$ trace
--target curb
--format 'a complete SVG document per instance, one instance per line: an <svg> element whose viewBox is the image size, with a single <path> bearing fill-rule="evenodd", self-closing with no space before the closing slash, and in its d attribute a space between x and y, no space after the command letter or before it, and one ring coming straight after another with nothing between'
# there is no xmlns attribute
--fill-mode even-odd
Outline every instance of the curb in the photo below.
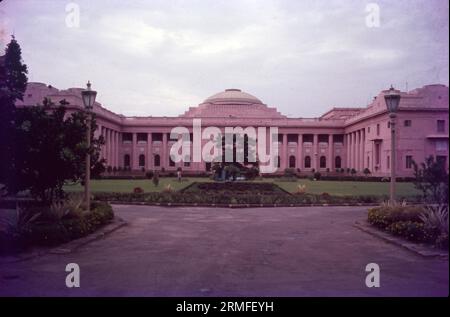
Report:
<svg viewBox="0 0 450 317"><path fill-rule="evenodd" d="M370 207L379 206L379 203L330 203L296 204L210 204L188 203L154 203L150 202L128 201L109 201L108 199L107 203L114 205L139 205L150 206L173 207L205 207L228 208L243 208L274 207L272 208L281 207L337 207L341 206L348 207Z"/></svg>
<svg viewBox="0 0 450 317"><path fill-rule="evenodd" d="M416 243L410 242L403 239L399 238L375 228L374 228L367 223L361 223L357 221L352 225L356 228L373 236L383 240L394 245L401 247L415 254L423 257L432 258L436 258L448 259L448 252L433 248L427 245Z"/></svg>
<svg viewBox="0 0 450 317"><path fill-rule="evenodd" d="M3 262L0 257L0 264L15 263L25 261L48 254L66 254L70 253L83 246L95 241L103 238L107 235L127 225L127 223L122 218L115 216L113 222L110 223L104 226L97 231L90 234L84 237L70 241L59 246L46 249L35 250L30 253L26 254L20 254L13 256L7 256Z"/></svg>

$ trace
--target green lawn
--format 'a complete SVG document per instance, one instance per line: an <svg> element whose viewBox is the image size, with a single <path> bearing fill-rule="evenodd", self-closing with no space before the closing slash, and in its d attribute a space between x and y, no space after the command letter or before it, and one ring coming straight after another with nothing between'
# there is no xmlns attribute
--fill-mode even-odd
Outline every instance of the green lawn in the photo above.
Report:
<svg viewBox="0 0 450 317"><path fill-rule="evenodd" d="M325 192L331 195L389 195L389 182L370 182L336 181L313 181L305 179L301 179L296 182L276 181L276 184L289 192L293 192L297 190L297 185L302 184L306 186L306 192L316 194L320 194ZM399 196L410 196L419 194L412 183L396 183L396 194Z"/></svg>
<svg viewBox="0 0 450 317"><path fill-rule="evenodd" d="M174 190L179 190L189 185L194 181L211 181L206 178L199 178L189 179L187 178L180 182L175 178L169 177L160 178L159 185L155 187L151 180L147 179L129 180L91 180L91 190L94 192L125 192L132 193L134 188L138 187L142 188L146 192L157 192L162 191L169 183ZM63 190L70 191L83 191L83 187L79 184L75 185L66 185Z"/></svg>
<svg viewBox="0 0 450 317"><path fill-rule="evenodd" d="M297 187L300 183L306 185L306 192L314 194L320 194L326 192L332 195L389 195L389 183L373 182L332 181L314 181L303 179L296 181L282 181L275 179L265 179L260 181L268 182L273 181L282 188L289 192L297 191ZM141 187L146 192L157 192L162 190L169 183L174 190L179 190L189 185L193 182L208 182L212 180L205 178L186 178L181 183L175 178L160 178L159 186L155 187L150 180L91 180L91 187L93 192L127 192L131 193L135 187ZM400 196L408 196L418 194L412 183L397 183L397 194ZM79 185L68 185L63 188L70 192L83 191L83 187Z"/></svg>

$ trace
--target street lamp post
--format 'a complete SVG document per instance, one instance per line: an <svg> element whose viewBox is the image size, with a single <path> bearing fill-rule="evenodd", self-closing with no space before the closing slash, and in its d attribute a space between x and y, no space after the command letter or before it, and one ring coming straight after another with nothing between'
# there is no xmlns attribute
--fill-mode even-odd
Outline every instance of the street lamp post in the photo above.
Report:
<svg viewBox="0 0 450 317"><path fill-rule="evenodd" d="M87 89L81 92L83 102L87 116L87 145L88 151L86 155L86 160L85 183L85 197L86 211L90 211L90 171L91 169L90 164L91 158L90 154L91 140L91 117L93 105L94 105L97 92L92 90L91 89L91 84L88 80Z"/></svg>
<svg viewBox="0 0 450 317"><path fill-rule="evenodd" d="M396 131L395 127L396 121L396 113L397 113L400 100L400 91L396 90L392 87L385 93L384 97L386 102L386 106L389 113L391 134L391 146L390 169L391 174L390 181L390 202L393 203L395 202L395 193L396 171L396 135L395 131Z"/></svg>

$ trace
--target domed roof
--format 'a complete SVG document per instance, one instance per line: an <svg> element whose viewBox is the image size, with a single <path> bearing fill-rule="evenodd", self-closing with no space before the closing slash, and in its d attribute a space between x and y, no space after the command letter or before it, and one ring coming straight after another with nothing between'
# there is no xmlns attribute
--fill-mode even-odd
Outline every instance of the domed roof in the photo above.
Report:
<svg viewBox="0 0 450 317"><path fill-rule="evenodd" d="M206 99L203 103L224 104L262 104L261 100L252 95L242 91L239 89L226 89L226 90L213 95Z"/></svg>

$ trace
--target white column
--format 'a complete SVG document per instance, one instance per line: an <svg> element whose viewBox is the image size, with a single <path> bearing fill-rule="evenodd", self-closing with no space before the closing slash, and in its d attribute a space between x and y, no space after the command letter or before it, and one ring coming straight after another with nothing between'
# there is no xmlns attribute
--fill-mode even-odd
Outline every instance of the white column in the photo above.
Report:
<svg viewBox="0 0 450 317"><path fill-rule="evenodd" d="M161 168L163 168L163 166L166 170L168 163L167 165L168 158L167 151L168 153L167 144L167 134L165 131L163 134L163 144L161 160ZM191 157L191 161L192 163L192 159ZM192 151L191 152L192 154Z"/></svg>
<svg viewBox="0 0 450 317"><path fill-rule="evenodd" d="M317 171L319 170L319 151L318 138L318 134L314 134L313 137L313 149L312 158L312 168L314 168L316 172Z"/></svg>
<svg viewBox="0 0 450 317"><path fill-rule="evenodd" d="M366 161L367 161L365 157L365 129L362 129L361 132L361 155L362 161L361 168L363 171L367 164ZM369 167L368 165L367 168Z"/></svg>
<svg viewBox="0 0 450 317"><path fill-rule="evenodd" d="M152 145L152 134L150 131L147 136L147 151L146 164L146 168L147 170L151 170L153 165Z"/></svg>
<svg viewBox="0 0 450 317"><path fill-rule="evenodd" d="M132 159L131 165L134 170L138 169L138 162L137 143L137 133L133 133L132 136L132 148L131 161Z"/></svg>
<svg viewBox="0 0 450 317"><path fill-rule="evenodd" d="M333 167L334 163L333 156L333 134L329 134L328 143L328 152L327 167L329 168L330 172L333 171Z"/></svg>
<svg viewBox="0 0 450 317"><path fill-rule="evenodd" d="M303 136L302 134L298 134L298 138L297 155L297 168L299 168L302 173L303 170L303 156L302 158L303 152Z"/></svg>
<svg viewBox="0 0 450 317"><path fill-rule="evenodd" d="M288 163L287 142L287 134L285 133L283 133L282 153L280 157L281 161L281 168L283 172L284 170L284 169L288 167Z"/></svg>

